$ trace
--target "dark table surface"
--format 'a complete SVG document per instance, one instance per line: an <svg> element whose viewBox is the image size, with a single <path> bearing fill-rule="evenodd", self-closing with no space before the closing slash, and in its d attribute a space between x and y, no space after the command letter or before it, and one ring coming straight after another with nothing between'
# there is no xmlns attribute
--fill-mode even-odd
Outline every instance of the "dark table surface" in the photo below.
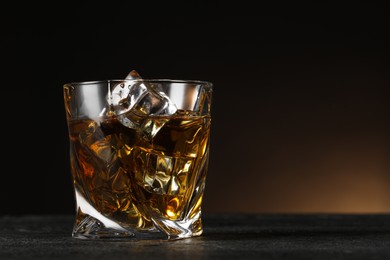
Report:
<svg viewBox="0 0 390 260"><path fill-rule="evenodd" d="M204 233L199 237L173 241L138 241L114 242L98 240L89 241L75 239L70 236L73 224L73 216L0 216L0 259L137 259L264 259L390 259L390 215L384 214L380 215L298 214L289 215L283 214L221 214L217 215L203 215Z"/></svg>

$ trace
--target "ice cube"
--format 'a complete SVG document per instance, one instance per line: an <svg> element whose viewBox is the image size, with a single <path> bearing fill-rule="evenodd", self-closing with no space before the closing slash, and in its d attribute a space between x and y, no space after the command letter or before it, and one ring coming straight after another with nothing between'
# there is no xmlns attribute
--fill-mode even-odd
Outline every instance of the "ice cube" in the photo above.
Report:
<svg viewBox="0 0 390 260"><path fill-rule="evenodd" d="M144 189L150 193L165 195L173 195L182 196L188 188L188 184L191 177L192 168L194 162L192 158L180 157L173 157L164 155L157 151L150 151L149 149L145 149L138 147L133 150L132 155L134 159L135 175L136 182Z"/></svg>
<svg viewBox="0 0 390 260"><path fill-rule="evenodd" d="M118 119L124 126L142 131L143 127L150 126L150 122L147 121L148 116L164 116L176 113L177 107L162 90L155 89L151 83L139 81L124 81L117 85L112 89L111 96L111 101L112 107ZM141 79L140 75L133 69L127 76L126 79L135 79L133 80ZM153 136L158 132L158 128L155 128L152 132L148 131L147 136L150 137L150 132ZM158 127L163 127L163 124Z"/></svg>
<svg viewBox="0 0 390 260"><path fill-rule="evenodd" d="M142 78L138 72L134 70L133 70L129 72L125 79L140 79Z"/></svg>
<svg viewBox="0 0 390 260"><path fill-rule="evenodd" d="M120 115L129 111L147 94L147 87L143 84L136 82L128 82L124 81L114 86L111 92L111 104L116 115Z"/></svg>
<svg viewBox="0 0 390 260"><path fill-rule="evenodd" d="M85 125L86 125L85 129L82 130L79 135L79 139L80 143L88 149L96 142L105 138L105 136L100 127L98 122L97 122L93 120L85 120Z"/></svg>

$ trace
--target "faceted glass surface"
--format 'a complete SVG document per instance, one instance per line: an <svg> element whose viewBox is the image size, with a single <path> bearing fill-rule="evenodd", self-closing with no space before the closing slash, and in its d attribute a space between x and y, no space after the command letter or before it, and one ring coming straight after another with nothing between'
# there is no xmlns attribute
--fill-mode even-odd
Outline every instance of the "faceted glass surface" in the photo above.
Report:
<svg viewBox="0 0 390 260"><path fill-rule="evenodd" d="M142 80L134 73L124 80L71 83L64 85L64 96L70 143L70 162L76 201L76 218L72 236L78 238L141 239L176 239L202 235L201 208L207 172L211 119L210 112L212 83L197 81L156 80Z"/></svg>

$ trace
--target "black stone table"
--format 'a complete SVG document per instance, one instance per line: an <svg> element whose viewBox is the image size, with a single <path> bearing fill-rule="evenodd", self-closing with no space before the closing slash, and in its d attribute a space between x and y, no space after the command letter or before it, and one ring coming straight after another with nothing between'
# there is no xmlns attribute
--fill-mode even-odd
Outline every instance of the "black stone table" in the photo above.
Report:
<svg viewBox="0 0 390 260"><path fill-rule="evenodd" d="M185 259L334 259L390 259L390 215L367 215L305 214L301 215L255 214L240 215L235 213L227 215L204 215L204 233L201 237L172 241L137 241L117 242L97 240L90 241L74 239L70 236L73 223L73 216L0 216L0 259L102 259L170 259L174 260Z"/></svg>

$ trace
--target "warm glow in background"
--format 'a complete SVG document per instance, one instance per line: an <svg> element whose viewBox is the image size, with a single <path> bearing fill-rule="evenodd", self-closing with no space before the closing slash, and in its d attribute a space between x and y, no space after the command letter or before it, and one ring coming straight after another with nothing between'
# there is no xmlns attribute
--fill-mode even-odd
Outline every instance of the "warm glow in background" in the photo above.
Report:
<svg viewBox="0 0 390 260"><path fill-rule="evenodd" d="M390 212L390 128L389 89L390 53L387 39L389 21L387 9L371 4L335 7L328 4L301 7L293 6L260 8L265 13L252 16L248 14L219 16L221 6L198 6L196 15L166 16L137 19L127 13L128 7L105 7L89 13L90 7L73 6L63 15L53 12L16 12L20 23L6 27L2 34L1 48L4 52L2 62L6 67L3 73L2 94L7 102L2 102L4 142L11 143L3 146L5 152L2 182L0 214L72 214L74 210L73 191L69 167L68 140L62 92L62 85L66 82L122 78L133 68L145 78L166 78L208 80L214 83L210 163L204 199L204 212L256 212L265 213L318 212L373 213Z"/></svg>

